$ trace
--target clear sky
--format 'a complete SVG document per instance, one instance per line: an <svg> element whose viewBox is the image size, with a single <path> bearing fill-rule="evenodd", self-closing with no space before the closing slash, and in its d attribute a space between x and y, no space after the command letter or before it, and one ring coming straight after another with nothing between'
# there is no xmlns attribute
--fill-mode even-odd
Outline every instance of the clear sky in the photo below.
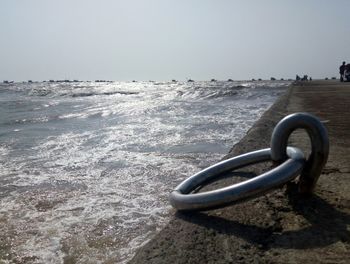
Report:
<svg viewBox="0 0 350 264"><path fill-rule="evenodd" d="M163 80L192 78L196 80L225 79L277 78L294 78L296 74L307 74L315 78L338 76L338 68L343 60L350 61L350 0L344 0L192 0L0 0L0 80L24 80L73 79L92 80L96 79L123 80Z"/></svg>

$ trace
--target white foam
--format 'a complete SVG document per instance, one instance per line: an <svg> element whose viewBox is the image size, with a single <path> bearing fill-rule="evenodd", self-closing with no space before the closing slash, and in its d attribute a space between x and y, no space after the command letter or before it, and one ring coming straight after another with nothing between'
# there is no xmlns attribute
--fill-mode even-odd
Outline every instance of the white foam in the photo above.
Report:
<svg viewBox="0 0 350 264"><path fill-rule="evenodd" d="M251 83L156 84L141 82L137 83L78 83L83 87L52 84L49 102L44 107L51 112L52 105L59 118L50 121L59 131L54 130L49 136L43 136L35 130L28 130L23 125L23 130L33 138L30 147L26 146L12 155L11 146L18 149L17 139L13 137L9 147L0 145L1 167L0 178L7 176L4 186L9 189L8 195L0 200L0 219L6 219L0 230L13 240L12 251L21 258L35 256L40 263L62 263L66 256L79 262L126 262L138 248L151 238L154 233L167 223L169 216L168 194L171 189L188 176L219 160L232 145L239 140L283 89L275 90L276 95L271 96L261 84L254 84L254 91L250 90ZM72 97L76 93L112 93L116 91L138 92L135 94L115 94L107 96ZM38 120L38 124L31 124L31 128L39 128L46 119L40 120L34 113L30 120ZM237 89L238 84L245 87Z"/></svg>

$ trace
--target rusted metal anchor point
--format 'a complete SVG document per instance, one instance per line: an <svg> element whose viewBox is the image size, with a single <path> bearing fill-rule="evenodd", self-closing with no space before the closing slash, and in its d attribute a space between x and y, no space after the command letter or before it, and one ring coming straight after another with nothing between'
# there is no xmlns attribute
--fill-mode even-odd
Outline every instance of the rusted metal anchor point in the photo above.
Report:
<svg viewBox="0 0 350 264"><path fill-rule="evenodd" d="M308 113L296 113L287 116L280 121L276 126L273 131L271 139L271 156L272 160L278 163L282 163L288 158L287 153L287 149L288 139L292 132L297 129L305 129L308 134L311 141L311 153L304 166L300 175L299 186L299 192L303 194L311 194L314 189L321 172L327 161L329 152L329 142L327 130L317 117Z"/></svg>

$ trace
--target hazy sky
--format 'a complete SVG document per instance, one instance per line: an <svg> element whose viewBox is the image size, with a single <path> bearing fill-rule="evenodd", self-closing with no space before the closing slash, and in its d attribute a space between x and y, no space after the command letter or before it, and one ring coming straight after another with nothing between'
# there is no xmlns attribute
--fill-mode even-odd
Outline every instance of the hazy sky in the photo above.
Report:
<svg viewBox="0 0 350 264"><path fill-rule="evenodd" d="M196 80L219 79L235 79L268 78L272 76L279 78L294 78L296 74L309 74L315 78L329 76L338 76L338 68L342 60L350 61L350 0L344 0L207 0L16 0L0 0L0 80L16 80L79 79L90 80L99 79L122 80L162 80L191 78Z"/></svg>

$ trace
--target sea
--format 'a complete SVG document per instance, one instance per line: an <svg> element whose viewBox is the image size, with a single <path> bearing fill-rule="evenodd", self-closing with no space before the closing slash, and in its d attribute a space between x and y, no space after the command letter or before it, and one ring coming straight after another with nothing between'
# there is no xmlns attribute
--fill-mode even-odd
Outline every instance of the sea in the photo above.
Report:
<svg viewBox="0 0 350 264"><path fill-rule="evenodd" d="M132 258L136 251L165 226L174 213L168 201L169 192L183 180L202 169L219 161L247 132L259 118L287 88L290 81L252 81L140 82L106 82L76 81L72 82L29 82L0 84L0 263L125 263Z"/></svg>

